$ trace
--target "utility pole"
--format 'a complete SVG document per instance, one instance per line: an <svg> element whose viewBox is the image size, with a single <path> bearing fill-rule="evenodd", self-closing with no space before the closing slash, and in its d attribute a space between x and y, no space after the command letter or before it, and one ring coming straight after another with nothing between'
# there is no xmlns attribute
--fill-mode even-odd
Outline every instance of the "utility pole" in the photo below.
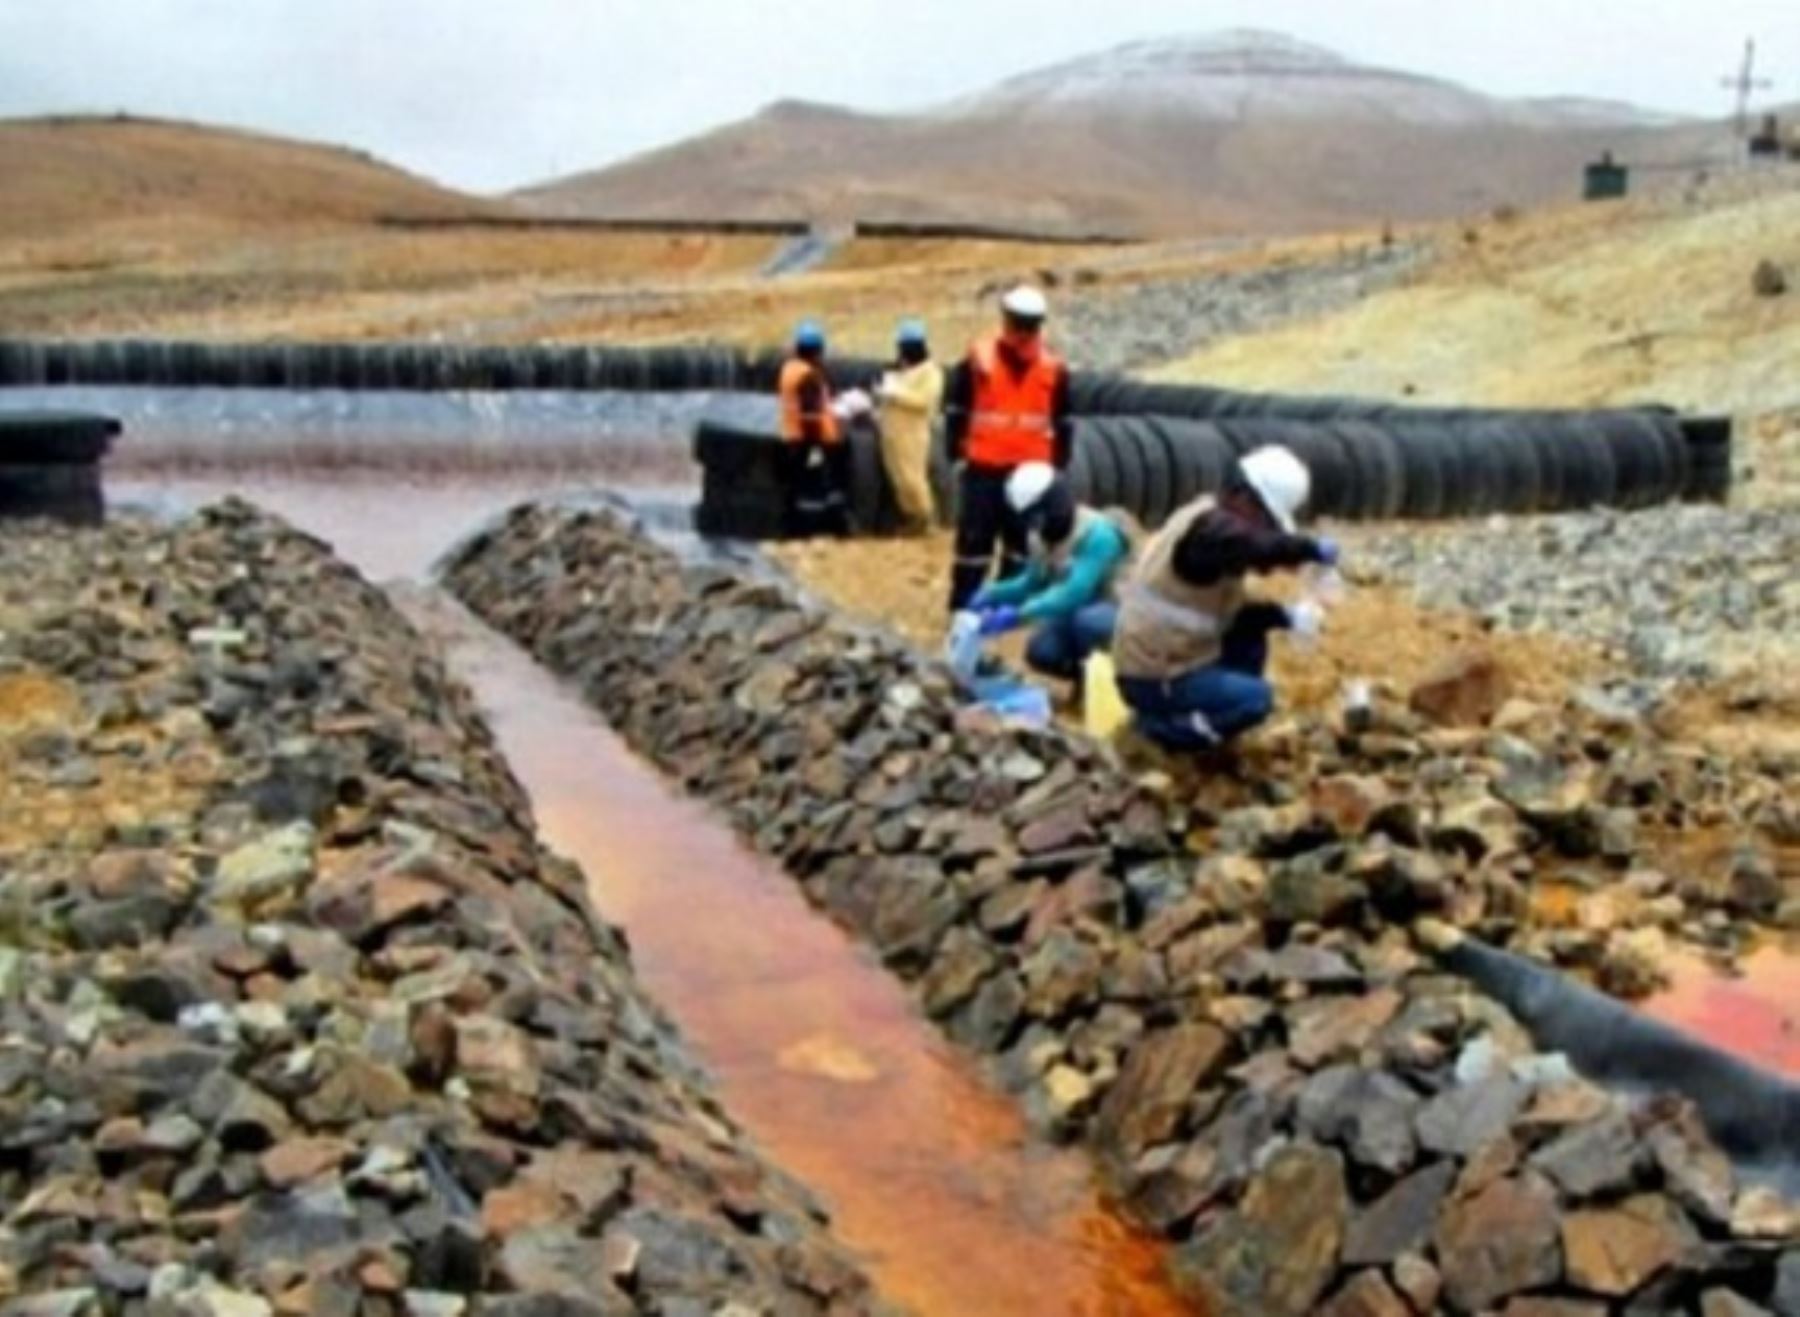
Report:
<svg viewBox="0 0 1800 1317"><path fill-rule="evenodd" d="M1736 135L1741 139L1747 138L1749 127L1748 119L1751 98L1755 91L1769 89L1774 85L1768 78L1758 78L1755 73L1756 45L1754 37L1746 40L1742 66L1737 76L1723 79L1720 85L1737 93L1735 120Z"/></svg>

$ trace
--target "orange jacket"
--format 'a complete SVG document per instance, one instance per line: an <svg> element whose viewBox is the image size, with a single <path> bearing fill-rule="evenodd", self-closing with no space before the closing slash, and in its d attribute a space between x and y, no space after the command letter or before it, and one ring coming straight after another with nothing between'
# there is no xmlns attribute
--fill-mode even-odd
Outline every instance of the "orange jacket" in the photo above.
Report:
<svg viewBox="0 0 1800 1317"><path fill-rule="evenodd" d="M963 455L968 462L983 467L1008 468L1029 462L1056 462L1056 402L1067 371L1061 359L1047 348L1041 348L1022 374L1017 374L1000 358L998 339L990 338L977 343L970 353L971 399Z"/></svg>
<svg viewBox="0 0 1800 1317"><path fill-rule="evenodd" d="M829 382L823 369L815 363L794 356L784 363L780 372L778 392L781 412L781 435L786 442L797 443L810 439L828 443L838 443L842 437L838 420L831 409L832 397Z"/></svg>

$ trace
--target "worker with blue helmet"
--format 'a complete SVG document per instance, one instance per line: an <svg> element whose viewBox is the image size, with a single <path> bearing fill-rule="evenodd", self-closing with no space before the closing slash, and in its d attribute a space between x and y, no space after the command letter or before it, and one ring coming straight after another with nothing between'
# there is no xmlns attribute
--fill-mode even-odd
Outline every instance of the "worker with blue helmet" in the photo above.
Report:
<svg viewBox="0 0 1800 1317"><path fill-rule="evenodd" d="M929 469L933 435L942 404L946 377L940 365L931 358L927 328L921 319L909 318L900 321L895 334L896 360L877 385L883 463L906 529L914 533L925 533L935 521L934 502Z"/></svg>
<svg viewBox="0 0 1800 1317"><path fill-rule="evenodd" d="M782 366L778 382L780 432L788 450L787 479L793 531L800 534L841 533L847 529L848 454L843 424L836 407L826 362L827 335L821 323L809 317L795 328L792 353Z"/></svg>

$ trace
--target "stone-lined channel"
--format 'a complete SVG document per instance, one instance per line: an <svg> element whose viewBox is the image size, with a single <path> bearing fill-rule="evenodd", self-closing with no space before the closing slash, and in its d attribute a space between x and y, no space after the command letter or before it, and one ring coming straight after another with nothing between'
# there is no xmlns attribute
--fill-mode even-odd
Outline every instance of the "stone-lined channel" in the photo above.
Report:
<svg viewBox="0 0 1800 1317"><path fill-rule="evenodd" d="M517 483L362 484L271 474L231 480L194 477L116 484L114 496L206 501L235 489L320 538L373 579L402 581L395 593L417 625L443 645L455 671L474 688L514 770L530 791L545 839L588 872L597 905L630 935L639 974L717 1075L724 1103L775 1160L821 1194L843 1239L863 1252L883 1293L922 1314L1146 1317L1190 1311L1164 1287L1159 1248L1131 1231L1097 1201L1085 1158L1030 1141L1015 1103L993 1089L917 1015L901 985L806 903L790 880L741 845L722 822L666 786L578 699L518 649L422 582L433 557L481 519L524 493Z"/></svg>

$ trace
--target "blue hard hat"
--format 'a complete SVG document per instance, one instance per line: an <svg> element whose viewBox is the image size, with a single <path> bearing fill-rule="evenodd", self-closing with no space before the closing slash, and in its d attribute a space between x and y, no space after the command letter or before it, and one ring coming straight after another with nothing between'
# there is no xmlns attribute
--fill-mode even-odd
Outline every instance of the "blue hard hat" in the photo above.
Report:
<svg viewBox="0 0 1800 1317"><path fill-rule="evenodd" d="M909 318L900 322L896 334L896 343L901 346L926 344L928 340L926 325L921 319Z"/></svg>
<svg viewBox="0 0 1800 1317"><path fill-rule="evenodd" d="M808 350L815 349L823 349L826 345L826 336L823 326L815 320L810 319L800 323L795 331L794 342L796 348Z"/></svg>

